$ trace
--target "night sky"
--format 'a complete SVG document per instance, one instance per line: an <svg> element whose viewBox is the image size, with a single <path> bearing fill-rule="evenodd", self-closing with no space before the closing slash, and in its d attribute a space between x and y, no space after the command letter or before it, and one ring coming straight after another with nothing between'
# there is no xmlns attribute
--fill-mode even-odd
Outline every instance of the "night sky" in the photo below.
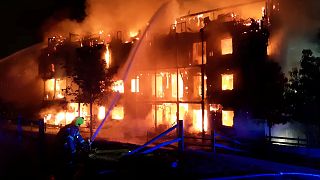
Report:
<svg viewBox="0 0 320 180"><path fill-rule="evenodd" d="M5 1L2 1L0 7L1 36L0 51L0 59L9 55L21 49L23 49L35 43L42 42L43 38L42 36L41 29L45 23L49 18L56 20L62 20L67 18L75 20L80 21L85 17L85 0L16 0L9 0Z"/></svg>

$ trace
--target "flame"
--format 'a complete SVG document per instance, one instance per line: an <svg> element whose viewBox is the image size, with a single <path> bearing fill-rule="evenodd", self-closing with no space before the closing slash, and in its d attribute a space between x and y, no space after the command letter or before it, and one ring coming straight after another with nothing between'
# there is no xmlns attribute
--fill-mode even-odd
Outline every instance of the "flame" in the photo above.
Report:
<svg viewBox="0 0 320 180"><path fill-rule="evenodd" d="M233 125L234 111L224 111L223 109L222 114L222 125L227 126L228 126L232 127Z"/></svg>
<svg viewBox="0 0 320 180"><path fill-rule="evenodd" d="M221 51L222 55L231 54L233 53L232 40L232 38L230 37L228 38L226 38L221 40Z"/></svg>
<svg viewBox="0 0 320 180"><path fill-rule="evenodd" d="M109 68L111 63L111 53L109 48L109 44L107 44L106 47L105 57L106 67Z"/></svg>
<svg viewBox="0 0 320 180"><path fill-rule="evenodd" d="M202 110L193 110L193 126L195 131L202 132ZM204 131L207 131L208 129L208 124L207 111L204 111Z"/></svg>
<svg viewBox="0 0 320 180"><path fill-rule="evenodd" d="M117 120L123 120L124 116L124 110L123 106L116 106L118 107L114 107L112 111L112 119Z"/></svg>
<svg viewBox="0 0 320 180"><path fill-rule="evenodd" d="M177 74L175 73L171 75L172 79L171 78L172 83L171 81L172 85L172 97L175 98L177 97ZM179 73L178 77L179 91L178 90L179 96L179 98L182 98L183 96L183 88L184 86L182 77L181 77Z"/></svg>
<svg viewBox="0 0 320 180"><path fill-rule="evenodd" d="M124 85L123 80L117 80L119 81L115 81L112 86L112 90L115 92L124 93Z"/></svg>
<svg viewBox="0 0 320 180"><path fill-rule="evenodd" d="M67 108L67 110L64 110L56 111L55 108L50 109L44 116L44 120L47 124L56 125L63 125L71 123L74 119L75 117L79 116L78 106L79 104L77 103L68 103ZM86 117L88 113L88 107L81 103L80 105L81 109L80 117Z"/></svg>
<svg viewBox="0 0 320 180"><path fill-rule="evenodd" d="M98 112L98 119L100 120L104 119L105 115L106 115L105 112L105 107L104 106L100 106Z"/></svg>
<svg viewBox="0 0 320 180"><path fill-rule="evenodd" d="M129 34L130 37L133 38L138 36L139 32L137 31L130 31Z"/></svg>
<svg viewBox="0 0 320 180"><path fill-rule="evenodd" d="M45 87L46 99L50 99L54 97L58 99L64 98L63 91L62 87L65 86L66 81L64 78L63 80L59 79L54 79L54 78L45 81ZM55 97L54 95L55 93Z"/></svg>
<svg viewBox="0 0 320 180"><path fill-rule="evenodd" d="M222 90L232 90L233 88L233 74L224 74L220 75L222 76Z"/></svg>

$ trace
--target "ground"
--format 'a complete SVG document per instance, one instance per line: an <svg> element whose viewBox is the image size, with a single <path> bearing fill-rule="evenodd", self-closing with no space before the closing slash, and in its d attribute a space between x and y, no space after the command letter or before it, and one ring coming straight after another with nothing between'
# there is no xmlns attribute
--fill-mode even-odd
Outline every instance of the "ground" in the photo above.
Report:
<svg viewBox="0 0 320 180"><path fill-rule="evenodd" d="M17 179L23 177L27 177L31 179L119 179L127 178L134 179L142 179L152 177L152 179L171 179L176 178L199 179L214 178L262 173L273 174L278 174L286 172L295 173L320 174L320 166L316 167L314 162L310 164L304 163L296 157L286 157L291 159L295 158L301 162L300 165L307 164L303 166L292 165L249 157L246 155L232 154L224 152L219 152L215 154L211 152L200 150L188 150L181 154L171 150L161 150L149 155L129 156L124 156L128 151L134 149L136 145L100 140L93 143L93 148L92 152L88 154L84 154L74 166L68 166L63 164L54 144L54 135L50 134L46 134L44 138L40 138L39 134L35 131L23 129L21 137L16 129L4 128L7 126L1 126L0 133L0 179ZM320 178L317 175L313 177Z"/></svg>

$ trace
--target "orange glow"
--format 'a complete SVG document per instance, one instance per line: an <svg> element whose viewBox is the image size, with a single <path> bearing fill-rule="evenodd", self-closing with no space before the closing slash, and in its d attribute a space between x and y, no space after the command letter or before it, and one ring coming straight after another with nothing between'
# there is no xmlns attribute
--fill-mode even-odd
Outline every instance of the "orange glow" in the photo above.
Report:
<svg viewBox="0 0 320 180"><path fill-rule="evenodd" d="M111 53L109 49L109 44L106 45L105 60L106 64L106 68L109 68L111 63Z"/></svg>
<svg viewBox="0 0 320 180"><path fill-rule="evenodd" d="M193 126L195 131L201 132L202 130L202 110L193 110ZM207 131L208 129L208 124L207 111L204 111L204 131Z"/></svg>
<svg viewBox="0 0 320 180"><path fill-rule="evenodd" d="M196 42L198 43L193 43L193 63L198 64L202 64L202 46L202 42ZM203 61L204 61L203 63L206 64L206 42L203 42Z"/></svg>
<svg viewBox="0 0 320 180"><path fill-rule="evenodd" d="M172 97L176 98L177 96L177 74L173 74L171 75L172 79L171 78L172 85ZM179 98L182 98L183 96L183 88L184 86L182 78L180 74L179 73L178 79L179 87L178 91L179 89L178 94L179 92Z"/></svg>
<svg viewBox="0 0 320 180"><path fill-rule="evenodd" d="M139 32L137 31L130 31L129 34L130 37L134 37L138 36Z"/></svg>
<svg viewBox="0 0 320 180"><path fill-rule="evenodd" d="M224 111L223 109L222 114L222 125L232 127L233 125L234 111Z"/></svg>
<svg viewBox="0 0 320 180"><path fill-rule="evenodd" d="M163 84L163 80L162 82L163 78L163 75L157 75L156 78L156 83L157 91L156 89L157 97L163 98L161 97L164 97Z"/></svg>
<svg viewBox="0 0 320 180"><path fill-rule="evenodd" d="M221 75L222 77L222 90L233 90L233 74L223 74Z"/></svg>
<svg viewBox="0 0 320 180"><path fill-rule="evenodd" d="M64 98L63 91L63 90L66 85L66 80L64 79L50 79L45 81L45 96L47 100L50 99L59 99Z"/></svg>
<svg viewBox="0 0 320 180"><path fill-rule="evenodd" d="M222 107L220 104L210 104L210 111L218 112L221 111Z"/></svg>
<svg viewBox="0 0 320 180"><path fill-rule="evenodd" d="M222 39L221 42L221 51L222 55L231 54L233 53L232 40L232 38L224 38L226 39Z"/></svg>
<svg viewBox="0 0 320 180"><path fill-rule="evenodd" d="M112 119L117 120L123 120L124 116L124 108L121 106L116 106L118 107L114 107L112 111Z"/></svg>
<svg viewBox="0 0 320 180"><path fill-rule="evenodd" d="M105 112L105 107L104 106L100 106L98 112L98 119L100 120L104 119L105 115L106 115Z"/></svg>
<svg viewBox="0 0 320 180"><path fill-rule="evenodd" d="M198 76L194 76L194 97L201 97L202 95L202 87L201 78L201 74L196 75ZM206 81L207 77L205 75L204 80L204 96L206 96L207 87L206 85Z"/></svg>
<svg viewBox="0 0 320 180"><path fill-rule="evenodd" d="M117 80L119 81L115 81L112 86L112 90L115 92L124 93L124 85L123 80Z"/></svg>
<svg viewBox="0 0 320 180"><path fill-rule="evenodd" d="M131 92L139 92L139 77L135 78L137 79L132 79L131 82Z"/></svg>

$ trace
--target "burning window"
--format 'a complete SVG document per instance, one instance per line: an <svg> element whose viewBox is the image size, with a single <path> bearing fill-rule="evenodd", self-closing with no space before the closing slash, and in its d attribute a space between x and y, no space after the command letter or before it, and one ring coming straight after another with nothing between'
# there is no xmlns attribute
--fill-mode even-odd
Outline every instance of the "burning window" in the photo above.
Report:
<svg viewBox="0 0 320 180"><path fill-rule="evenodd" d="M233 47L232 42L232 38L224 38L226 39L222 39L221 42L221 51L222 55L231 54L233 53L233 49L232 45Z"/></svg>
<svg viewBox="0 0 320 180"><path fill-rule="evenodd" d="M156 75L156 78L153 77L152 82L152 94L154 97L155 93L155 86L156 88L156 97L163 98L164 96L163 81L164 83L165 79L168 75L164 73L161 73Z"/></svg>
<svg viewBox="0 0 320 180"><path fill-rule="evenodd" d="M50 79L45 81L45 98L46 100L53 99L59 99L64 98L64 94L63 89L67 88L66 87L66 80L64 79Z"/></svg>
<svg viewBox="0 0 320 180"><path fill-rule="evenodd" d="M201 75L200 73L196 76L194 76L194 97L201 97L202 95L202 86L201 79ZM206 89L207 91L206 85L206 81L207 77L205 75L204 80L204 96L206 96Z"/></svg>
<svg viewBox="0 0 320 180"><path fill-rule="evenodd" d="M64 98L64 94L63 89L67 88L66 87L66 80L64 79L65 80L60 79L56 79L55 86L56 84L55 94L55 98L62 99L60 98Z"/></svg>
<svg viewBox="0 0 320 180"><path fill-rule="evenodd" d="M104 119L106 114L105 111L105 107L104 106L100 106L98 110L98 119L100 120Z"/></svg>
<svg viewBox="0 0 320 180"><path fill-rule="evenodd" d="M198 43L193 43L193 62L196 64L202 64L202 46L202 42L196 42ZM206 64L206 42L203 42L203 61L204 61L203 63Z"/></svg>
<svg viewBox="0 0 320 180"><path fill-rule="evenodd" d="M222 90L233 90L233 74L223 74L221 75L222 77Z"/></svg>
<svg viewBox="0 0 320 180"><path fill-rule="evenodd" d="M112 86L112 90L115 92L124 93L124 85L123 80L117 80L119 81L115 81Z"/></svg>
<svg viewBox="0 0 320 180"><path fill-rule="evenodd" d="M118 107L114 107L112 111L111 117L113 118L111 119L118 120L123 120L124 118L124 110L123 106L116 106Z"/></svg>
<svg viewBox="0 0 320 180"><path fill-rule="evenodd" d="M177 74L172 74L171 77L172 77L171 81L172 85L172 97L175 98L176 98L179 93L179 98L182 98L183 96L183 91L184 93L183 89L184 87L183 80L180 74L178 76L178 82L177 79ZM177 89L177 84L179 84L178 88L178 92Z"/></svg>
<svg viewBox="0 0 320 180"><path fill-rule="evenodd" d="M135 78L137 79L132 79L131 82L131 92L137 92L135 93L139 92L139 77Z"/></svg>
<svg viewBox="0 0 320 180"><path fill-rule="evenodd" d="M233 126L234 112L235 111L226 111L222 110L222 125L231 127Z"/></svg>
<svg viewBox="0 0 320 180"><path fill-rule="evenodd" d="M193 109L193 124L194 130L195 130L199 132L203 131L202 130L202 112L201 108L199 111L199 109L195 109L194 111ZM208 124L207 111L204 111L204 131L207 131L208 129Z"/></svg>

